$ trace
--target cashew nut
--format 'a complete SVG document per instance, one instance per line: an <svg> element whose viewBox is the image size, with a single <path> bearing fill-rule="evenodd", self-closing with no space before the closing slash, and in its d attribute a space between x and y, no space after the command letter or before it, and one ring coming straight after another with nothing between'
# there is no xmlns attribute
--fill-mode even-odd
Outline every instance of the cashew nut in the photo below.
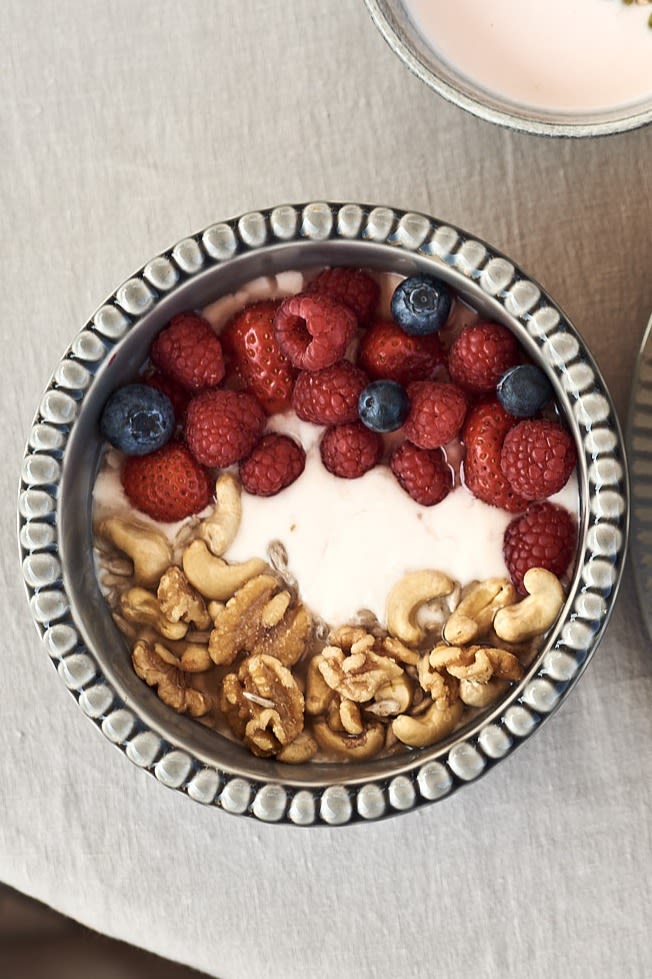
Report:
<svg viewBox="0 0 652 979"><path fill-rule="evenodd" d="M492 578L475 583L471 586L449 618L444 627L443 636L448 643L458 646L469 644L487 632L491 626L494 616L499 609L514 603L516 599L515 587L506 579Z"/></svg>
<svg viewBox="0 0 652 979"><path fill-rule="evenodd" d="M96 528L98 535L111 543L119 550L126 554L133 561L135 581L145 587L151 587L157 584L161 576L172 563L172 548L165 536L153 527L116 516L112 516L100 521Z"/></svg>
<svg viewBox="0 0 652 979"><path fill-rule="evenodd" d="M392 730L401 742L412 747L424 747L432 745L451 733L462 717L464 708L461 700L456 700L454 703L442 709L433 703L426 713L417 718L405 714L395 718L392 724Z"/></svg>
<svg viewBox="0 0 652 979"><path fill-rule="evenodd" d="M484 708L489 706L497 700L508 689L509 685L508 681L494 677L487 682L481 683L471 679L464 679L460 681L459 693L461 701L468 706L476 708Z"/></svg>
<svg viewBox="0 0 652 979"><path fill-rule="evenodd" d="M379 717L403 714L410 708L413 697L413 685L409 678L404 674L397 678L393 678L385 685L376 691L374 698L375 704L366 709Z"/></svg>
<svg viewBox="0 0 652 979"><path fill-rule="evenodd" d="M424 631L416 622L416 615L421 605L433 599L450 594L454 587L454 583L447 575L435 570L421 570L407 574L394 585L387 598L386 614L388 630L391 634L407 644L417 644L424 639Z"/></svg>
<svg viewBox="0 0 652 979"><path fill-rule="evenodd" d="M383 725L379 723L371 723L361 734L353 735L332 731L325 721L316 721L313 725L313 732L318 743L323 750L329 753L357 761L371 758L379 752L384 746L385 735Z"/></svg>
<svg viewBox="0 0 652 979"><path fill-rule="evenodd" d="M315 740L304 730L291 742L283 747L276 756L276 760L288 764L300 764L309 761L317 752L318 746Z"/></svg>
<svg viewBox="0 0 652 979"><path fill-rule="evenodd" d="M190 584L206 598L210 600L226 601L233 596L238 589L249 580L267 569L265 562L258 558L253 558L241 564L228 564L222 559L212 554L203 540L197 539L186 548L183 555L183 570Z"/></svg>
<svg viewBox="0 0 652 979"><path fill-rule="evenodd" d="M236 537L241 521L241 507L240 488L234 477L228 473L222 473L217 480L215 487L215 503L209 516L200 522L198 529L199 536L205 541L213 555L220 556L226 551Z"/></svg>
<svg viewBox="0 0 652 979"><path fill-rule="evenodd" d="M494 618L493 627L497 635L506 642L517 643L544 633L555 621L564 604L565 596L560 582L554 574L543 568L531 568L526 572L523 581L528 596L516 604L499 610Z"/></svg>
<svg viewBox="0 0 652 979"><path fill-rule="evenodd" d="M120 607L122 615L128 622L141 624L153 627L164 638L172 640L182 639L186 635L189 624L182 622L173 622L165 617L155 596L150 592L140 587L136 586L123 593L120 599Z"/></svg>

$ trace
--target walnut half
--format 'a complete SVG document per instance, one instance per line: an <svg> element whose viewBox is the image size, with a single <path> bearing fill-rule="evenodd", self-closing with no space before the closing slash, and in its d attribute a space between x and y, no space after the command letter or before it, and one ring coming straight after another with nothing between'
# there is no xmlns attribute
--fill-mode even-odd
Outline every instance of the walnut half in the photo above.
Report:
<svg viewBox="0 0 652 979"><path fill-rule="evenodd" d="M237 674L229 673L222 680L219 705L233 731L256 756L265 757L277 754L298 737L304 727L304 698L292 673L273 656L259 654L243 660Z"/></svg>

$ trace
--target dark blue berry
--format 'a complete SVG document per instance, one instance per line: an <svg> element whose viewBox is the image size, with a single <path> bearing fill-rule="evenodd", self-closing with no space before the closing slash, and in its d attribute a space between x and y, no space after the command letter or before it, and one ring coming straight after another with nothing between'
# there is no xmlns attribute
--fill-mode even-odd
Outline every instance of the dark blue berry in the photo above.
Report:
<svg viewBox="0 0 652 979"><path fill-rule="evenodd" d="M553 397L554 393L552 385L545 373L539 368L532 364L525 364L512 367L503 374L497 385L497 398L507 412L513 416L522 418L535 416Z"/></svg>
<svg viewBox="0 0 652 979"><path fill-rule="evenodd" d="M146 385L135 383L116 390L106 402L100 421L100 429L103 437L115 447L129 455L144 455L161 447L169 441L175 429L175 419L172 404L169 398L157 389Z"/></svg>
<svg viewBox="0 0 652 979"><path fill-rule="evenodd" d="M406 278L394 291L391 302L391 312L396 323L406 334L418 336L428 335L439 331L447 320L451 307L452 300L450 291L446 283L431 275L424 274Z"/></svg>
<svg viewBox="0 0 652 979"><path fill-rule="evenodd" d="M358 411L360 419L364 425L373 431L381 433L395 431L403 425L409 410L409 400L405 389L396 381L383 379L372 382L361 392L358 402Z"/></svg>

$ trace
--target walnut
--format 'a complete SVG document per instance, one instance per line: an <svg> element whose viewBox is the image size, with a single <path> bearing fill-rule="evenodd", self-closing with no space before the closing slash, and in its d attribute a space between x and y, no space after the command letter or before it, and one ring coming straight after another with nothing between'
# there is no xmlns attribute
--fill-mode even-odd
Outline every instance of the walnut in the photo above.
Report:
<svg viewBox="0 0 652 979"><path fill-rule="evenodd" d="M433 658L438 651L442 650L442 659L445 651L449 658L446 662L452 662L458 650L453 647L437 646L431 654L422 656L417 666L417 673L420 684L423 690L430 694L432 700L440 710L452 705L459 698L459 681L446 672L445 663L438 664L436 657L433 664Z"/></svg>
<svg viewBox="0 0 652 979"><path fill-rule="evenodd" d="M472 680L478 683L485 683L494 678L514 681L522 678L523 669L517 658L505 650L497 648L474 645L467 647L449 647L441 645L434 648L429 657L430 666L437 670L443 669L459 680Z"/></svg>
<svg viewBox="0 0 652 979"><path fill-rule="evenodd" d="M157 591L157 596L161 610L166 618L174 622L182 621L188 623L192 623L200 630L209 629L212 625L212 621L203 598L190 585L183 571L178 566L171 566L165 571L160 580Z"/></svg>
<svg viewBox="0 0 652 979"><path fill-rule="evenodd" d="M273 656L261 654L248 657L241 664L238 673L227 674L222 681L219 705L233 731L256 756L263 757L274 755L293 742L304 729L304 698L291 672Z"/></svg>
<svg viewBox="0 0 652 979"><path fill-rule="evenodd" d="M216 616L209 642L209 653L216 664L231 665L242 651L254 656L265 655L273 656L286 666L291 666L300 659L311 636L311 619L304 605L300 604L292 607L289 594L285 591L278 592L281 582L274 574L261 574L251 579L241 587Z"/></svg>
<svg viewBox="0 0 652 979"><path fill-rule="evenodd" d="M373 699L377 691L403 675L403 669L391 658L377 653L373 650L377 643L376 638L357 627L345 627L333 633L331 637L331 644L322 650L318 663L318 668L329 687L337 692L344 699L360 703L364 703Z"/></svg>
<svg viewBox="0 0 652 979"><path fill-rule="evenodd" d="M135 644L132 651L132 661L136 674L150 686L157 688L157 693L162 702L180 713L187 713L193 717L200 717L209 712L214 705L212 699L207 695L191 687L187 676L177 665L176 657L161 644L139 639Z"/></svg>

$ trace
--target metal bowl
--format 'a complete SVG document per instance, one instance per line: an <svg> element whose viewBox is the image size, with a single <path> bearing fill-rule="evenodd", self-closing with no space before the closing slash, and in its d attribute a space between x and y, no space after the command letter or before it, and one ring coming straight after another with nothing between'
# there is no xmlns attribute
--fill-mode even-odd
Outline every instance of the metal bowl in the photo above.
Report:
<svg viewBox="0 0 652 979"><path fill-rule="evenodd" d="M548 111L523 104L517 104L488 91L470 80L431 49L410 19L401 0L365 0L371 18L389 45L415 75L441 96L484 120L536 135L576 137L596 136L617 133L637 128L652 121L652 96L635 103L603 111L566 113Z"/></svg>
<svg viewBox="0 0 652 979"><path fill-rule="evenodd" d="M60 676L87 716L129 759L165 784L205 804L271 822L337 825L399 813L448 796L487 772L520 745L552 714L574 686L597 647L613 606L625 556L628 518L628 488L622 440L612 402L585 344L554 301L510 260L479 239L434 218L384 207L316 202L299 206L286 205L212 225L150 261L110 296L71 343L41 400L29 438L22 471L19 515L22 568L33 616ZM253 278L285 270L346 263L407 274L433 270L483 314L507 325L550 377L577 444L580 505L578 559L562 616L522 682L510 689L503 700L438 745L360 764L313 763L293 767L253 757L247 750L166 707L133 672L125 644L100 593L92 556L91 493L102 449L97 422L106 398L119 379L134 374L145 359L153 337L176 312L202 306Z"/></svg>

